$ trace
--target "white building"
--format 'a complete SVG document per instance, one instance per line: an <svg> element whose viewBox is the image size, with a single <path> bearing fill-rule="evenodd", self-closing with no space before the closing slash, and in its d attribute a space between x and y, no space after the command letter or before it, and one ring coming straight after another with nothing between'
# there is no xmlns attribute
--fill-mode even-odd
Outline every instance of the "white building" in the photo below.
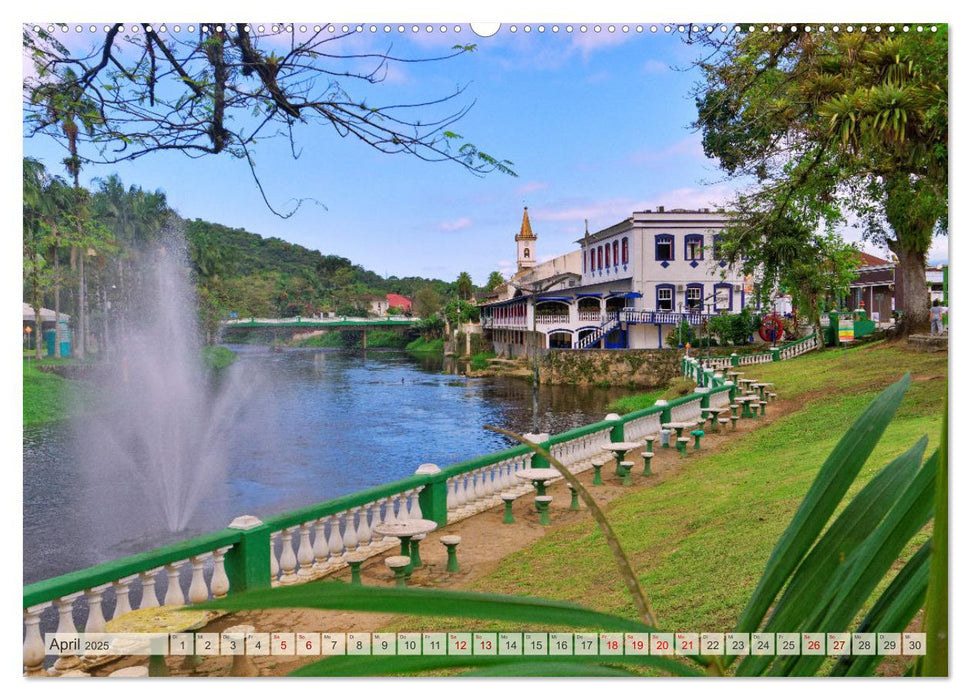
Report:
<svg viewBox="0 0 971 700"><path fill-rule="evenodd" d="M695 211L658 207L657 211L634 212L630 218L578 240L579 250L544 264L556 274L539 275L541 265L525 267L520 254L520 269L509 282L507 298L481 306L482 323L499 354L522 355L535 332L537 348L666 348L666 338L683 318L696 327L709 315L740 312L754 291L749 282L716 257L719 233L729 221L725 212ZM525 212L522 228L516 246L523 247L523 230L528 231L532 264L535 260L536 240Z"/></svg>

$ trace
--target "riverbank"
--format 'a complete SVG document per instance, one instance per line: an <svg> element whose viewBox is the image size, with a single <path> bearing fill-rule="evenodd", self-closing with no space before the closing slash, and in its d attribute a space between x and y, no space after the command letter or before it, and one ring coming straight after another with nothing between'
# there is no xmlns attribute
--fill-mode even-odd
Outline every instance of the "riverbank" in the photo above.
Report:
<svg viewBox="0 0 971 700"><path fill-rule="evenodd" d="M705 436L703 449L680 459L675 450L656 447L651 476L643 476L639 452L632 452L634 485L623 488L606 468L604 486L592 487L590 471L579 477L605 510L665 631L731 631L771 552L829 452L851 422L878 393L908 370L913 380L901 406L850 493L855 493L875 472L925 434L929 437L928 456L939 442L943 406L947 395L947 357L917 353L884 343L846 350L829 350L782 362L744 368L746 376L774 382L779 399L769 405L765 419L740 421L738 430ZM421 552L427 566L414 572L412 586L469 590L572 601L597 610L636 619L636 612L601 535L586 511L570 511L565 483L552 486L551 526L541 526L529 497L514 504L515 525L502 524L502 506L449 526L427 538ZM260 631L376 632L381 631L497 631L517 629L516 625L452 617L418 617L284 609L231 614L205 629L214 633L236 624L252 624ZM305 657L251 657L262 675L284 675L308 663ZM229 675L230 661L225 657L205 657L196 672L182 670L178 659L171 659L171 671L177 675ZM437 537L456 533L463 538L457 554L463 570L456 574L444 572L445 552ZM364 584L385 587L392 585L390 572L380 557L363 565ZM883 661L877 672L883 675L901 675L905 661ZM905 549L910 556L930 535L925 527ZM366 673L380 674L379 657ZM336 577L347 581L346 571Z"/></svg>

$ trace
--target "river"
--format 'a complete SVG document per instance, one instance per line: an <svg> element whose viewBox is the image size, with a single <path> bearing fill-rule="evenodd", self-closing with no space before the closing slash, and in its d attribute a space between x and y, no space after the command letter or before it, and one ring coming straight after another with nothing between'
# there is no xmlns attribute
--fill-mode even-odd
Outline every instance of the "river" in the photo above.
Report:
<svg viewBox="0 0 971 700"><path fill-rule="evenodd" d="M228 430L214 438L224 443L227 465L218 487L202 495L185 531L171 532L161 526L150 495L131 479L118 478L119 470L91 468L76 456L92 434L81 421L24 428L24 583L36 581L223 528L237 515L269 516L409 476L425 461L444 466L510 446L506 437L482 429L488 423L523 432L560 432L602 419L607 404L624 390L542 386L534 406L532 387L520 380L508 378L469 378L447 372L441 356L418 358L401 351L324 349L271 352L264 346L228 346L238 353L238 360L228 371L253 383L250 398Z"/></svg>

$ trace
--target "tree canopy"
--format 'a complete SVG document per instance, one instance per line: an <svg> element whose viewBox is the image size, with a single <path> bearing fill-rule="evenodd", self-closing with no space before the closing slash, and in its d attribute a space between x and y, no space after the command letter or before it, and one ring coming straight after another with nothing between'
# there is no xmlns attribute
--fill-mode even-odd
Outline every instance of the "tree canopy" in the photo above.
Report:
<svg viewBox="0 0 971 700"><path fill-rule="evenodd" d="M691 39L711 50L699 63L703 76L695 91L699 117L694 125L702 131L705 154L717 160L728 175L741 181L743 191L729 206L738 213L738 222L726 234L726 239L743 243L734 247L740 258L760 252L743 242L760 240L783 220L812 231L855 220L863 229L864 237L888 248L899 257L903 288L898 295L907 326L924 322L927 303L923 269L933 233L947 231L947 27L925 27L923 32L829 31L786 31L733 33L723 40L704 33Z"/></svg>

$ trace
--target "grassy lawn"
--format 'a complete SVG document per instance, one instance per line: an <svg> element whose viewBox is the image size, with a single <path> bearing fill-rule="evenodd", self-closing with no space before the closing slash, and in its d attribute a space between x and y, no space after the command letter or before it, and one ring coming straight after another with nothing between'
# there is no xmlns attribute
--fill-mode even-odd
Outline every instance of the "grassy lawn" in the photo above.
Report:
<svg viewBox="0 0 971 700"><path fill-rule="evenodd" d="M442 353L444 350L444 342L440 337L432 340L427 340L423 337L419 337L407 344L405 349L413 352L432 353Z"/></svg>
<svg viewBox="0 0 971 700"><path fill-rule="evenodd" d="M865 407L882 390L909 371L913 381L900 408L850 492L847 499L890 460L926 434L930 438L927 456L938 446L947 387L947 356L912 352L880 343L849 350L831 350L792 360L746 368L746 376L773 382L780 398L797 400L798 409L760 428L738 436L725 450L696 456L654 486L613 501L607 513L658 616L660 628L672 631L730 631L754 588L771 551L834 445ZM552 531L538 542L504 559L494 573L475 582L475 590L573 601L596 610L636 618L635 610L611 558L605 542L592 520ZM426 620L408 619L400 629L506 629L506 625L437 618ZM908 556L931 534L928 527L908 546Z"/></svg>
<svg viewBox="0 0 971 700"><path fill-rule="evenodd" d="M37 370L35 361L29 364L25 362L23 366L23 424L28 425L68 418L78 411L80 405L96 400L96 390L86 383L68 380L54 374Z"/></svg>

